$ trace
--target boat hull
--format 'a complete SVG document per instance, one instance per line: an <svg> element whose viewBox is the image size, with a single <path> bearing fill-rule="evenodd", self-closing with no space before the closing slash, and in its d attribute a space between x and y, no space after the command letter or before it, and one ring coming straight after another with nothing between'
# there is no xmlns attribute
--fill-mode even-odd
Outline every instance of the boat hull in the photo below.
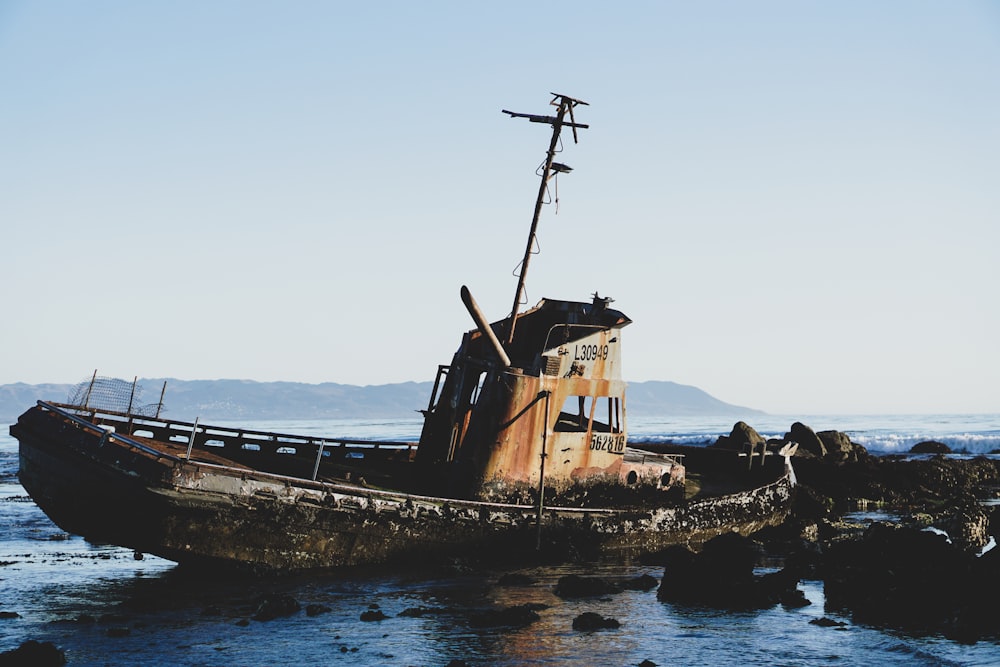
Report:
<svg viewBox="0 0 1000 667"><path fill-rule="evenodd" d="M790 474L750 491L671 506L636 509L588 509L545 507L539 526L537 506L480 502L384 491L356 485L314 481L192 460L160 452L126 436L112 434L56 409L40 405L26 412L10 430L20 443L20 482L42 510L62 529L96 542L115 544L182 563L221 564L257 570L293 571L388 563L424 563L455 557L516 559L530 556L539 545L598 556L637 557L676 544L697 544L730 530L746 534L783 521L790 507L792 482Z"/></svg>

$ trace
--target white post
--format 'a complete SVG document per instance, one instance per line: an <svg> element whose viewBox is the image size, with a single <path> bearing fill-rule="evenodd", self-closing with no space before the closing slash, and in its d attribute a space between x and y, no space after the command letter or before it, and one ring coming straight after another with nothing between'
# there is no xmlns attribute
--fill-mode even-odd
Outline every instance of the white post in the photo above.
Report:
<svg viewBox="0 0 1000 667"><path fill-rule="evenodd" d="M321 460L324 450L325 440L320 440L314 467L312 475L312 479L314 482L317 478Z"/></svg>
<svg viewBox="0 0 1000 667"><path fill-rule="evenodd" d="M193 446L198 427L198 422L199 418L197 416L191 432L187 449L186 458L188 460L190 460Z"/></svg>

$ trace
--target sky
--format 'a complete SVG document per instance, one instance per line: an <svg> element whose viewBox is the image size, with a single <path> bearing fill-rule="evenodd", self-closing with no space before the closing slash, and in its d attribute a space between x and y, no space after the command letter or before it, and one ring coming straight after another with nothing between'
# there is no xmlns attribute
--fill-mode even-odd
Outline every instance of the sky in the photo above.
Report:
<svg viewBox="0 0 1000 667"><path fill-rule="evenodd" d="M156 1L0 2L0 383L77 382L95 371L107 376L376 384L431 380L474 325L458 296L466 284L491 321L508 315L551 129L500 112L551 114L551 91L589 102L577 108L579 144L566 133L558 160L574 168L550 185L559 202L544 206L527 279L528 306L544 297L585 301L598 291L634 321L623 333L623 373L629 381L668 380L699 387L721 400L778 414L1000 413L1000 2L895 0L573 3Z"/></svg>

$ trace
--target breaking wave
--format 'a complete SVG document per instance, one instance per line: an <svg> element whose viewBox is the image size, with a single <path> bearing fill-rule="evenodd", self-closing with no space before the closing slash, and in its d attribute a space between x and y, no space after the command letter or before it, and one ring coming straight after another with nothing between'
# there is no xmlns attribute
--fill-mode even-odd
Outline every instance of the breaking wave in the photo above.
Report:
<svg viewBox="0 0 1000 667"><path fill-rule="evenodd" d="M915 444L926 441L936 441L945 444L955 453L973 455L1000 453L1000 415L912 415L784 417L768 415L746 419L747 423L765 438L782 438L795 421L804 423L815 431L835 430L845 432L854 443L864 446L870 453L882 455L908 453ZM730 433L735 420L723 418L712 419L688 417L676 419L663 418L630 420L629 435L632 442L667 442L686 445L710 445L720 437Z"/></svg>

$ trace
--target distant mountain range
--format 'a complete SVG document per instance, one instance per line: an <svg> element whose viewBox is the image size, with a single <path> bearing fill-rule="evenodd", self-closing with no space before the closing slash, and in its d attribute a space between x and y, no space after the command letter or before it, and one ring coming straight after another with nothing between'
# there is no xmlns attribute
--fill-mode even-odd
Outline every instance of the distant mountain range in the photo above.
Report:
<svg viewBox="0 0 1000 667"><path fill-rule="evenodd" d="M428 407L432 382L409 382L392 384L361 386L332 383L260 382L245 380L192 380L160 379L139 379L139 385L143 390L133 404L138 406L157 403L164 381L166 385L163 416L191 422L197 417L204 421L361 418L366 419L415 417L417 412ZM698 388L666 381L629 382L627 398L628 414L633 417L668 415L687 416L727 416L742 418L765 413L758 410L729 404L715 398ZM77 384L17 384L0 385L0 423L13 423L19 414L41 400L66 402Z"/></svg>

